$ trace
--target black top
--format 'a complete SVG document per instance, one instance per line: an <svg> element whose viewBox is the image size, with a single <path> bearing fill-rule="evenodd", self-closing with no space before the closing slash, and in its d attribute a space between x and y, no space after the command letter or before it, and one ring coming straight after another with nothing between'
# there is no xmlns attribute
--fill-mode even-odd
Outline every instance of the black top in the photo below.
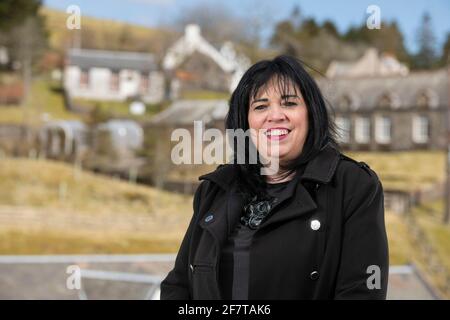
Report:
<svg viewBox="0 0 450 320"><path fill-rule="evenodd" d="M250 250L253 237L258 229L247 226L241 221L235 227L224 246L222 252L220 266L219 279L223 298L229 300L248 300L248 295L250 255ZM274 205L276 205L283 200L283 193L290 183L295 183L296 178L292 180L274 184L268 184L267 189L267 193L271 196L277 199ZM260 222L263 224L268 217Z"/></svg>
<svg viewBox="0 0 450 320"><path fill-rule="evenodd" d="M267 184L267 192L269 195L278 199L282 198L280 197L283 192L289 183L293 182L294 179L288 181L272 184Z"/></svg>

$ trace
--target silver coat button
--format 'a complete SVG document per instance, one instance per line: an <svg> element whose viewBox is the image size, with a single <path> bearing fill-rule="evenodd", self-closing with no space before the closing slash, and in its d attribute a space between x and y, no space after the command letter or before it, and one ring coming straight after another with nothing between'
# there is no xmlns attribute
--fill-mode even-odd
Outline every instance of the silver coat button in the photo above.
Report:
<svg viewBox="0 0 450 320"><path fill-rule="evenodd" d="M316 280L319 278L319 274L318 271L313 271L312 273L311 271L310 278L310 279L315 281Z"/></svg>
<svg viewBox="0 0 450 320"><path fill-rule="evenodd" d="M320 229L321 224L319 220L312 220L310 226L312 230L316 231Z"/></svg>

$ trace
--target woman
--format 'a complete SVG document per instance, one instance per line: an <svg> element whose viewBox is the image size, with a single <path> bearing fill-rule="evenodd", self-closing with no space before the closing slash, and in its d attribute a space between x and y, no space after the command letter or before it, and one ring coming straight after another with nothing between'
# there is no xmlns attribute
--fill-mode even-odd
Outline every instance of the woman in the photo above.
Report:
<svg viewBox="0 0 450 320"><path fill-rule="evenodd" d="M200 177L201 182L193 201L194 214L180 248L174 267L161 284L161 299L385 299L388 279L388 248L384 220L383 190L376 173L364 163L355 161L339 152L334 136L334 129L318 86L299 61L289 56L279 56L272 60L259 61L245 73L230 100L230 109L226 119L226 129L254 130L250 140L245 146L246 157L255 148L258 152L258 163L239 163L239 155L234 142L234 161L220 166L213 172ZM268 167L267 160L278 157L279 170L263 175L261 169Z"/></svg>

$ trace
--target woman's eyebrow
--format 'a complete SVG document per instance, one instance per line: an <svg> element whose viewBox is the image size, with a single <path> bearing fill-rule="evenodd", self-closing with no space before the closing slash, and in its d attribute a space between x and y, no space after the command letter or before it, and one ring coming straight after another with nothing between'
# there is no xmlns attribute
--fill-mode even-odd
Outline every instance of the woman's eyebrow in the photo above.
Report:
<svg viewBox="0 0 450 320"><path fill-rule="evenodd" d="M282 99L293 98L301 98L297 95L293 94L294 95L282 95L281 97Z"/></svg>
<svg viewBox="0 0 450 320"><path fill-rule="evenodd" d="M253 103L260 102L266 102L269 100L267 98L264 98L260 99L255 99L253 102L252 100L251 106Z"/></svg>

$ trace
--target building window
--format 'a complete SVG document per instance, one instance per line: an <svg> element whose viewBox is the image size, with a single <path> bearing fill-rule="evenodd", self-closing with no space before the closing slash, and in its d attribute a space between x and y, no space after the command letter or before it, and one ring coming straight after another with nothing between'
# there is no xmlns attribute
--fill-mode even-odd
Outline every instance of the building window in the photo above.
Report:
<svg viewBox="0 0 450 320"><path fill-rule="evenodd" d="M89 71L87 70L81 70L80 74L79 83L80 88L81 88L85 89L89 87Z"/></svg>
<svg viewBox="0 0 450 320"><path fill-rule="evenodd" d="M120 73L112 71L110 77L110 90L113 91L119 91L120 85L120 79L119 74Z"/></svg>
<svg viewBox="0 0 450 320"><path fill-rule="evenodd" d="M437 107L439 103L438 98L434 91L430 90L423 90L417 97L417 106L420 108L425 108L423 109L429 108L433 108Z"/></svg>
<svg viewBox="0 0 450 320"><path fill-rule="evenodd" d="M418 96L417 103L418 106L422 108L426 108L429 107L430 104L429 97L426 93L422 93L422 94Z"/></svg>
<svg viewBox="0 0 450 320"><path fill-rule="evenodd" d="M349 143L350 141L350 120L349 118L341 117L336 117L336 123L338 135L338 139L340 143Z"/></svg>
<svg viewBox="0 0 450 320"><path fill-rule="evenodd" d="M370 119L366 117L359 117L355 119L355 141L358 143L369 143L370 141Z"/></svg>
<svg viewBox="0 0 450 320"><path fill-rule="evenodd" d="M397 108L400 106L400 102L397 95L390 93L386 93L381 96L382 97L378 100L378 104L380 108L384 108L386 109L393 108Z"/></svg>
<svg viewBox="0 0 450 320"><path fill-rule="evenodd" d="M386 116L382 116L377 118L376 117L375 134L376 142L384 144L392 142L391 141L391 119Z"/></svg>
<svg viewBox="0 0 450 320"><path fill-rule="evenodd" d="M110 77L110 90L114 92L115 92L119 91L120 87L120 79L119 74L120 73L112 71Z"/></svg>
<svg viewBox="0 0 450 320"><path fill-rule="evenodd" d="M379 101L379 106L384 108L388 108L391 107L392 103L392 100L390 96L386 94L384 95L383 95Z"/></svg>
<svg viewBox="0 0 450 320"><path fill-rule="evenodd" d="M418 115L420 116L415 116L413 117L412 130L412 137L414 142L417 143L424 143L428 142L429 136L429 121L428 117Z"/></svg>
<svg viewBox="0 0 450 320"><path fill-rule="evenodd" d="M143 93L147 93L149 90L149 74L144 74L146 73L142 74L141 73L140 86L140 92Z"/></svg>

